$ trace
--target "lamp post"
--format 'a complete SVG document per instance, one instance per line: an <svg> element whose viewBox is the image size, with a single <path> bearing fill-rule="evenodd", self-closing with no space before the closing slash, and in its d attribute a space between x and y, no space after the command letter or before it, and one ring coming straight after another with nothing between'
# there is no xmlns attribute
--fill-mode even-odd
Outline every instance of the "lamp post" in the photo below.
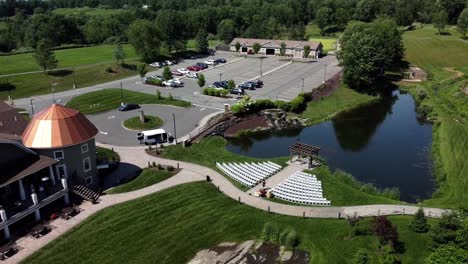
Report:
<svg viewBox="0 0 468 264"><path fill-rule="evenodd" d="M54 82L53 81L51 89L53 98L53 102L55 105L56 100L55 99L55 87L57 84L58 83Z"/></svg>
<svg viewBox="0 0 468 264"><path fill-rule="evenodd" d="M175 144L177 144L177 140L176 127L175 115L176 114L172 113L173 118L174 134L174 140Z"/></svg>
<svg viewBox="0 0 468 264"><path fill-rule="evenodd" d="M302 94L304 91L304 78L301 78L302 82Z"/></svg>
<svg viewBox="0 0 468 264"><path fill-rule="evenodd" d="M34 115L34 111L33 100L35 99L31 98L30 101L31 111L33 117Z"/></svg>
<svg viewBox="0 0 468 264"><path fill-rule="evenodd" d="M221 83L222 79L222 73L219 73L219 78L220 76L219 80Z"/></svg>
<svg viewBox="0 0 468 264"><path fill-rule="evenodd" d="M262 57L260 57L260 77L262 77L262 63L264 58Z"/></svg>
<svg viewBox="0 0 468 264"><path fill-rule="evenodd" d="M325 68L323 80L323 84L325 84L326 79L327 65L328 64L325 64Z"/></svg>
<svg viewBox="0 0 468 264"><path fill-rule="evenodd" d="M124 103L123 90L123 86L121 81L120 83L120 87L121 97L121 104L123 107Z"/></svg>

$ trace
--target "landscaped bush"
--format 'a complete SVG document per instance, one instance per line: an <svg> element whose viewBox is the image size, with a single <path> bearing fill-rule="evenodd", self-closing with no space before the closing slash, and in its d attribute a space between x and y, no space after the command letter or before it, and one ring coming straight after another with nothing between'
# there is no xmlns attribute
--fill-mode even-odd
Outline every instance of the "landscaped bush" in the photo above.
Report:
<svg viewBox="0 0 468 264"><path fill-rule="evenodd" d="M305 98L301 95L298 95L297 97L293 99L290 103L290 111L295 113L299 113L305 110L306 106L306 102Z"/></svg>
<svg viewBox="0 0 468 264"><path fill-rule="evenodd" d="M422 100L426 98L427 96L427 92L422 88L418 88L417 91L417 96L419 100Z"/></svg>
<svg viewBox="0 0 468 264"><path fill-rule="evenodd" d="M260 100L256 100L252 106L251 104L251 111L256 112L266 109L275 108L275 104L272 100L268 99L262 99Z"/></svg>
<svg viewBox="0 0 468 264"><path fill-rule="evenodd" d="M431 113L433 109L432 106L428 105L429 104L422 103L418 108L417 110L419 114L424 115L422 116L427 116Z"/></svg>
<svg viewBox="0 0 468 264"><path fill-rule="evenodd" d="M290 110L290 106L289 102L284 101L280 100L278 100L273 103L275 103L275 107L283 110L289 112Z"/></svg>
<svg viewBox="0 0 468 264"><path fill-rule="evenodd" d="M154 85L159 86L163 86L162 82L163 82L162 80L151 78L150 78L146 80L146 84Z"/></svg>
<svg viewBox="0 0 468 264"><path fill-rule="evenodd" d="M202 92L205 95L207 95L219 97L226 97L229 92L229 90L224 89L208 88L204 88Z"/></svg>
<svg viewBox="0 0 468 264"><path fill-rule="evenodd" d="M169 165L167 167L168 172L169 171L174 171L175 169L173 166Z"/></svg>
<svg viewBox="0 0 468 264"><path fill-rule="evenodd" d="M264 225L261 236L262 240L267 241L275 242L279 242L279 230L277 226L271 223L268 222Z"/></svg>

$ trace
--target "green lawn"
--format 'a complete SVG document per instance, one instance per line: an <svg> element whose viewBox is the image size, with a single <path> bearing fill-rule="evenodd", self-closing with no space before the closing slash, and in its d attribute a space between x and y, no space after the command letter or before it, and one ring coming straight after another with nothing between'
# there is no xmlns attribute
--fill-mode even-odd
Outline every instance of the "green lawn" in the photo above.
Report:
<svg viewBox="0 0 468 264"><path fill-rule="evenodd" d="M96 147L96 159L99 161L120 161L120 157L119 154L111 149L100 147Z"/></svg>
<svg viewBox="0 0 468 264"><path fill-rule="evenodd" d="M130 118L124 121L123 125L127 128L129 129L138 130L145 130L152 129L160 127L164 124L164 121L160 118L156 116L153 116L145 115L145 121L146 122L142 123L139 116Z"/></svg>
<svg viewBox="0 0 468 264"><path fill-rule="evenodd" d="M67 106L78 110L84 114L94 114L111 110L116 109L121 105L121 89L105 89L84 94L74 98L67 103ZM191 105L189 102L161 97L159 98L155 95L127 90L123 89L123 93L124 101L139 104L162 104L183 107L188 107Z"/></svg>
<svg viewBox="0 0 468 264"><path fill-rule="evenodd" d="M311 174L315 174L320 181L322 182L323 196L332 202L333 206L359 205L374 204L401 204L402 202L390 199L381 195L367 193L360 190L360 183L355 180L355 179L347 177L341 172L337 171L332 174L326 166L322 166L310 172Z"/></svg>
<svg viewBox="0 0 468 264"><path fill-rule="evenodd" d="M283 229L289 227L294 228L300 236L300 248L310 252L311 263L350 263L353 255L360 248L367 249L374 264L378 245L377 237L371 235L355 236L351 240L347 239L349 230L346 220L328 219L305 219L272 214L242 205L218 192L214 186L205 182L198 182L175 187L168 190L109 208L94 215L69 232L50 243L26 259L24 263L166 263L187 263L198 251L225 241L242 241L259 238L263 225L267 222L271 222ZM406 252L402 257L403 263L422 263L427 254L428 234L418 234L407 230L411 218L399 216L390 218L393 223L397 225L400 236L406 247ZM370 219L366 219L359 224L365 229Z"/></svg>
<svg viewBox="0 0 468 264"><path fill-rule="evenodd" d="M0 86L3 84L8 83L16 88L9 91L0 88L0 98L0 99L6 100L10 94L13 98L22 98L37 95L47 94L51 93L52 83L56 83L55 90L57 92L73 89L73 83L75 83L79 88L116 80L131 76L138 75L134 69L118 66L113 63L83 66L75 68L75 71L69 70L64 70L54 73L50 73L47 76L42 73L38 73L5 77L0 77ZM114 72L108 72L104 69L110 66ZM79 89L75 93L80 94Z"/></svg>
<svg viewBox="0 0 468 264"><path fill-rule="evenodd" d="M85 7L81 8L58 8L53 11L54 13L64 15L79 15L83 14L89 16L108 16L122 13L125 10L121 9L112 9L96 8Z"/></svg>
<svg viewBox="0 0 468 264"><path fill-rule="evenodd" d="M128 192L144 188L155 184L165 180L171 177L177 173L177 171L159 170L155 168L145 168L142 172L138 177L127 183L118 186L107 191L105 193L112 194Z"/></svg>
<svg viewBox="0 0 468 264"><path fill-rule="evenodd" d="M115 48L113 45L102 45L98 46L57 50L55 52L56 59L59 61L57 68L73 67L92 64L114 62L113 55ZM19 54L6 56L0 56L0 75L17 73L35 71L41 70L34 60L32 53L27 53L23 54ZM137 58L138 56L131 45L127 44L123 45L125 54L127 58Z"/></svg>
<svg viewBox="0 0 468 264"><path fill-rule="evenodd" d="M411 63L417 65L425 70L432 72L437 80L445 79L454 74L443 70L444 67L454 67L466 72L468 69L468 41L462 40L460 35L455 28L450 27L447 31L450 35L438 35L436 29L431 25L424 25L423 28L418 28L414 30L405 32L403 35L403 39L406 51L405 59Z"/></svg>
<svg viewBox="0 0 468 264"><path fill-rule="evenodd" d="M321 42L323 46L324 51L326 52L336 50L336 46L337 40L336 38L332 38L316 37L312 37L308 40L312 41Z"/></svg>
<svg viewBox="0 0 468 264"><path fill-rule="evenodd" d="M352 109L362 105L378 101L378 97L370 96L366 94L362 94L355 91L343 85L336 91L333 94L318 101L314 101L309 103L305 111L301 115L302 118L306 118L309 120L307 122L309 125L319 123L326 120L331 118L339 112Z"/></svg>
<svg viewBox="0 0 468 264"><path fill-rule="evenodd" d="M197 48L196 40L194 39L188 39L187 42L187 49L194 50L198 49ZM220 44L222 42L219 40L209 40L209 47L212 48L213 48Z"/></svg>

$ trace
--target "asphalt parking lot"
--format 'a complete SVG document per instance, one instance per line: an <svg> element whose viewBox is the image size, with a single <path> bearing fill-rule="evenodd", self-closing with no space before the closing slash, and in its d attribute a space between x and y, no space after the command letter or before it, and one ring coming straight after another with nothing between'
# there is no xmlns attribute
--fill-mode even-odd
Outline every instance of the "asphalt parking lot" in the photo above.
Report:
<svg viewBox="0 0 468 264"><path fill-rule="evenodd" d="M94 115L87 115L88 119L100 130L96 138L97 141L102 143L121 146L131 146L138 145L139 143L136 138L137 131L133 131L123 128L122 123L127 119L133 117L138 116L140 110L143 110L145 115L152 115L160 117L164 120L164 125L161 127L174 136L174 125L172 113L175 113L176 135L178 139L188 134L197 127L200 121L206 116L219 111L214 109L203 107L195 107L185 108L162 105L141 105L141 109L134 110L126 112L120 112L117 110Z"/></svg>

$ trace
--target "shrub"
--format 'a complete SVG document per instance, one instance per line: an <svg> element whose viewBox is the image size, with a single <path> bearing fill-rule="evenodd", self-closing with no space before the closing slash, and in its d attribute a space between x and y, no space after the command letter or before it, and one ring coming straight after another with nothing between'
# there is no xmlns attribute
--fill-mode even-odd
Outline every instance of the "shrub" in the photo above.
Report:
<svg viewBox="0 0 468 264"><path fill-rule="evenodd" d="M235 80L229 80L227 85L227 89L230 90L234 89L236 85L234 81Z"/></svg>
<svg viewBox="0 0 468 264"><path fill-rule="evenodd" d="M361 249L357 251L353 258L352 263L355 264L368 264L370 262L368 254L366 250L365 249Z"/></svg>
<svg viewBox="0 0 468 264"><path fill-rule="evenodd" d="M109 66L108 65L105 69L106 72L110 73L114 73L114 70Z"/></svg>
<svg viewBox="0 0 468 264"><path fill-rule="evenodd" d="M160 164L157 165L158 170L163 170L164 169L162 165Z"/></svg>
<svg viewBox="0 0 468 264"><path fill-rule="evenodd" d="M418 96L419 100L422 100L426 98L427 96L427 92L422 88L418 88L416 92L417 94L417 98Z"/></svg>
<svg viewBox="0 0 468 264"><path fill-rule="evenodd" d="M304 97L300 95L297 96L297 97L293 99L290 103L290 111L295 113L299 113L303 111L305 111L304 110L306 106L306 102Z"/></svg>
<svg viewBox="0 0 468 264"><path fill-rule="evenodd" d="M150 78L151 79L147 79L146 82L147 84L159 86L163 86L162 83L163 81L162 80Z"/></svg>
<svg viewBox="0 0 468 264"><path fill-rule="evenodd" d="M203 94L206 95L221 97L223 97L227 95L229 91L224 89L208 88L204 88L202 91Z"/></svg>
<svg viewBox="0 0 468 264"><path fill-rule="evenodd" d="M422 208L419 208L417 212L414 216L414 218L411 223L410 225L410 229L415 232L420 233L424 233L428 231L429 230L429 226L423 210Z"/></svg>
<svg viewBox="0 0 468 264"><path fill-rule="evenodd" d="M173 166L169 165L167 167L168 172L169 171L174 171L175 168Z"/></svg>
<svg viewBox="0 0 468 264"><path fill-rule="evenodd" d="M251 107L252 111L257 112L262 110L271 108L275 108L275 104L272 100L266 99L262 99L260 100L256 100L252 106Z"/></svg>
<svg viewBox="0 0 468 264"><path fill-rule="evenodd" d="M291 249L295 248L299 243L299 239L297 234L296 231L292 230L290 230L287 235L286 238L286 240L284 246Z"/></svg>
<svg viewBox="0 0 468 264"><path fill-rule="evenodd" d="M278 108L288 112L290 111L290 104L288 102L280 100L278 100L274 102L276 108Z"/></svg>
<svg viewBox="0 0 468 264"><path fill-rule="evenodd" d="M262 231L261 238L262 240L267 241L278 242L279 240L279 231L277 226L272 224L272 223L267 222L264 226Z"/></svg>
<svg viewBox="0 0 468 264"><path fill-rule="evenodd" d="M156 162L153 161L152 163L152 167L156 167ZM158 166L159 166L159 165L158 164Z"/></svg>

